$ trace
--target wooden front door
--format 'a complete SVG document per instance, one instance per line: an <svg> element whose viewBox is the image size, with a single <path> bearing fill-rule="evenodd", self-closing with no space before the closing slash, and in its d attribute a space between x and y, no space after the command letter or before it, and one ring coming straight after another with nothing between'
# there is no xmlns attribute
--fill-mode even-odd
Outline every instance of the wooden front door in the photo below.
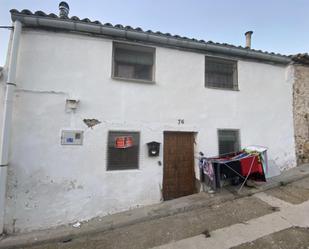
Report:
<svg viewBox="0 0 309 249"><path fill-rule="evenodd" d="M164 200L167 200L184 196L192 194L196 192L195 187L194 162L194 134L187 132L164 132L164 161L163 184L163 196Z"/></svg>

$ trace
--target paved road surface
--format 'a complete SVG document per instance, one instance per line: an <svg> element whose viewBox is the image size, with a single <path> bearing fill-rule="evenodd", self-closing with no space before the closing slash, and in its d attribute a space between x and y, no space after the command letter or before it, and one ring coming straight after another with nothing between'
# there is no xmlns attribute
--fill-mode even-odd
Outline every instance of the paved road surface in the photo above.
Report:
<svg viewBox="0 0 309 249"><path fill-rule="evenodd" d="M226 249L230 248L237 249L287 249L308 249L309 247L309 182L309 177L297 182L261 193L255 194L253 197L257 198L268 204L278 211L256 218L252 219L247 222L235 224L234 225L218 229L210 233L208 237L200 235L174 242L154 248L157 249L186 249L190 248L199 249Z"/></svg>

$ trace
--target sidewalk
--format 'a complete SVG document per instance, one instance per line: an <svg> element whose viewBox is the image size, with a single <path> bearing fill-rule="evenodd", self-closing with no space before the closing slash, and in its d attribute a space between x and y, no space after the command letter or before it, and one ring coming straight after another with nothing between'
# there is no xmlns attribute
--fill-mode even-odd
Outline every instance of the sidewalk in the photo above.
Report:
<svg viewBox="0 0 309 249"><path fill-rule="evenodd" d="M104 217L91 220L91 221L82 223L80 228L75 228L71 225L59 227L52 229L24 234L12 235L2 239L0 242L0 249L17 248L36 246L35 248L40 248L40 244L62 243L61 248L86 248L77 246L71 247L68 242L72 241L87 244L87 239L95 238L96 243L105 237L116 239L117 231L133 232L134 228L146 231L153 235L151 243L145 241L143 245L150 245L154 246L169 242L169 240L182 239L196 234L188 234L189 231L179 231L178 235L168 236L162 233L163 239L158 238L160 235L158 231L152 232L153 227L160 229L159 221L166 226L173 221L173 217L176 216L181 220L185 217L190 221L198 223L197 218L208 222L209 215L212 214L213 221L218 209L213 208L222 205L221 213L224 208L224 203L230 202L228 206L232 205L232 201L239 201L234 205L249 205L253 206L257 204L255 200L249 198L245 199L247 203L239 199L260 192L299 180L309 176L309 164L298 167L285 172L279 176L270 179L267 183L255 189L250 189L244 188L240 193L236 193L235 188L223 189L219 192L213 195L205 193L200 193L165 202ZM247 213L230 222L242 222L253 218L257 215L264 215L269 211L267 206L261 209L261 214ZM216 229L226 226L228 221L222 220L212 228ZM196 227L191 231L197 233L202 227ZM43 248L60 248L52 245L48 247ZM107 248L121 248L112 246ZM148 248L146 247L135 247L138 248ZM224 212L220 214L224 217Z"/></svg>
<svg viewBox="0 0 309 249"><path fill-rule="evenodd" d="M309 210L309 178L304 179L281 188L271 189L271 191L262 192L252 195L275 208L276 212L264 215L250 220L244 223L239 223L212 231L207 237L203 235L199 235L184 239L154 248L152 249L185 249L189 248L200 249L208 248L215 249L236 249L259 248L276 249L309 248L309 218L308 214ZM290 193L295 197L290 199ZM300 194L305 192L305 196ZM286 191L285 195L281 194ZM292 188L293 192L290 192ZM279 194L280 198L277 197Z"/></svg>

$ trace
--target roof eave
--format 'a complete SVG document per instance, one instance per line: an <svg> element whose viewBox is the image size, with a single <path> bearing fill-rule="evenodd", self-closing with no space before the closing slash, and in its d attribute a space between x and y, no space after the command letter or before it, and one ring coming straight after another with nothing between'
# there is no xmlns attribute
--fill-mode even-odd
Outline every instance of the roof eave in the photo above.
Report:
<svg viewBox="0 0 309 249"><path fill-rule="evenodd" d="M250 49L236 47L229 45L224 45L207 42L198 41L196 40L163 35L152 32L139 31L132 29L128 30L124 28L118 28L114 26L110 26L67 19L57 18L45 16L31 15L23 14L19 12L11 12L11 17L13 21L17 20L21 21L24 25L39 28L51 28L72 31L84 32L102 35L110 37L144 42L181 48L190 49L221 54L249 59L265 61L278 64L288 64L291 62L291 58L287 56L271 53L262 52Z"/></svg>

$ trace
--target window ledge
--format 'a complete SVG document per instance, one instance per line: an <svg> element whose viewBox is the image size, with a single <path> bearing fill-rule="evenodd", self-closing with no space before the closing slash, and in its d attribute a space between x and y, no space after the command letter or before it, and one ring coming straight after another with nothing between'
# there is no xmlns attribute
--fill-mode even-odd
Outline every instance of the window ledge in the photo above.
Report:
<svg viewBox="0 0 309 249"><path fill-rule="evenodd" d="M157 83L155 81L147 80L138 79L126 78L112 76L111 78L114 80L121 81L129 82L138 83L153 84Z"/></svg>
<svg viewBox="0 0 309 249"><path fill-rule="evenodd" d="M230 91L236 91L236 92L240 91L239 88L231 89L233 88L229 88L215 87L209 86L205 86L203 87L215 90L219 90Z"/></svg>
<svg viewBox="0 0 309 249"><path fill-rule="evenodd" d="M107 168L105 172L108 173L140 173L143 171L140 169L116 169L114 170L108 169Z"/></svg>

